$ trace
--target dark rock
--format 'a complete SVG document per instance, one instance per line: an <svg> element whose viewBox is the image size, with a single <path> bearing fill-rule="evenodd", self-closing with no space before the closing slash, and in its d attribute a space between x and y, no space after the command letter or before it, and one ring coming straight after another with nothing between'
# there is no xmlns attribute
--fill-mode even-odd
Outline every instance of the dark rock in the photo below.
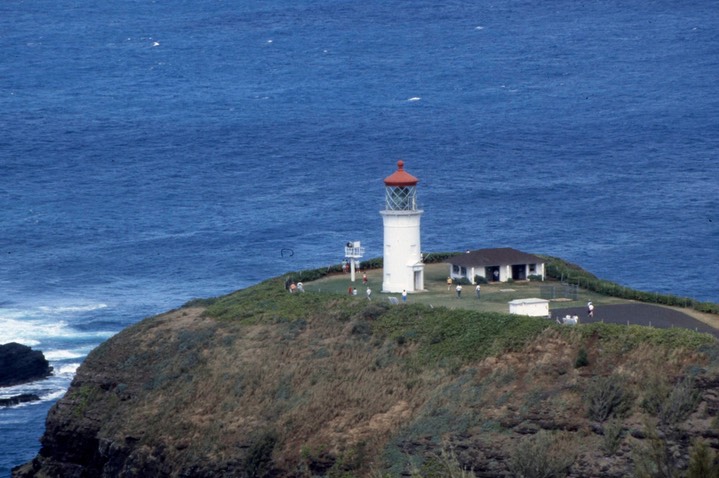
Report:
<svg viewBox="0 0 719 478"><path fill-rule="evenodd" d="M19 395L13 396L9 398L4 399L0 399L0 407L6 407L28 402L35 401L39 400L41 398L35 394L21 394Z"/></svg>
<svg viewBox="0 0 719 478"><path fill-rule="evenodd" d="M52 369L47 361L41 351L34 351L30 347L12 342L0 346L0 386L11 386L42 379L52 374Z"/></svg>

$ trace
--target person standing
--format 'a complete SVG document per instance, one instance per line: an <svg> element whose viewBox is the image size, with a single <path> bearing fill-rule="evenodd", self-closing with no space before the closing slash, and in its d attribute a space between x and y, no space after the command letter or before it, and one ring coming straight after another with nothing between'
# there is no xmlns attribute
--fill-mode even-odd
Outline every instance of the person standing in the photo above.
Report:
<svg viewBox="0 0 719 478"><path fill-rule="evenodd" d="M448 277L446 282L447 284L447 290L449 291L451 290L451 286L453 282L452 278L450 277Z"/></svg>
<svg viewBox="0 0 719 478"><path fill-rule="evenodd" d="M476 290L476 294L478 301L480 298L481 289L480 284L477 284L475 290Z"/></svg>
<svg viewBox="0 0 719 478"><path fill-rule="evenodd" d="M594 306L590 300L587 304L587 312L588 318L593 318Z"/></svg>
<svg viewBox="0 0 719 478"><path fill-rule="evenodd" d="M407 292L408 291L404 290L402 292L402 300L405 304L407 301Z"/></svg>
<svg viewBox="0 0 719 478"><path fill-rule="evenodd" d="M461 298L462 287L461 284L458 284L456 287L456 291L457 297L458 299L462 299Z"/></svg>
<svg viewBox="0 0 719 478"><path fill-rule="evenodd" d="M367 286L366 293L366 294L368 301L371 301L371 294L372 292L370 288L368 287Z"/></svg>
<svg viewBox="0 0 719 478"><path fill-rule="evenodd" d="M363 279L362 277L363 285L367 285L368 282L368 278L366 273L363 273Z"/></svg>

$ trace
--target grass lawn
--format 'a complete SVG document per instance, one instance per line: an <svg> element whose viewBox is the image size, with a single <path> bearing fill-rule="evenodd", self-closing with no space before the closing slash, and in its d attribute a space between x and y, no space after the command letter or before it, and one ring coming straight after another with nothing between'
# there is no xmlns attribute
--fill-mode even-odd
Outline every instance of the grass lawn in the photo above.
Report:
<svg viewBox="0 0 719 478"><path fill-rule="evenodd" d="M559 285L558 281L549 280L544 282L520 281L511 283L481 284L481 299L477 299L474 285L464 285L461 299L457 298L454 286L448 292L446 282L448 271L448 264L426 264L425 269L425 292L409 294L407 302L425 304L435 307L459 308L476 310L509 313L508 302L515 299L532 298L540 298L540 285ZM348 287L357 287L357 299L366 300L366 287L362 282L362 271L358 271L353 284L348 273L331 275L303 285L307 291L326 292L348 294ZM630 301L605 296L579 289L576 301L550 301L550 311L555 308L582 307L590 300L598 305L625 303ZM382 287L382 269L367 270L368 285L372 290L372 301L385 301L390 297L395 297L401 301L401 294L384 294L380 292Z"/></svg>

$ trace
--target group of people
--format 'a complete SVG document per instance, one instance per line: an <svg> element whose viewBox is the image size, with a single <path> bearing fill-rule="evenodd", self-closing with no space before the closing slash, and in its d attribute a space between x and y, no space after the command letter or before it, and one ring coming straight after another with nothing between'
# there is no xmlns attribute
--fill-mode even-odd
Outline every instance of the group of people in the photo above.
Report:
<svg viewBox="0 0 719 478"><path fill-rule="evenodd" d="M288 286L286 286L287 290L291 293L300 292L305 292L302 282L298 282L296 283L292 280Z"/></svg>
<svg viewBox="0 0 719 478"><path fill-rule="evenodd" d="M455 288L456 296L459 299L461 299L461 295L463 288L461 284L457 284ZM481 296L481 288L480 284L476 284L475 291L477 299L479 300ZM451 290L451 286L453 285L453 279L450 277L448 277L447 280L448 291Z"/></svg>
<svg viewBox="0 0 719 478"><path fill-rule="evenodd" d="M362 280L364 286L365 284L366 288L366 296L369 301L371 301L372 290L368 286L368 278L366 273L363 273ZM350 285L348 288L348 294L350 295L357 296L358 294L357 288Z"/></svg>

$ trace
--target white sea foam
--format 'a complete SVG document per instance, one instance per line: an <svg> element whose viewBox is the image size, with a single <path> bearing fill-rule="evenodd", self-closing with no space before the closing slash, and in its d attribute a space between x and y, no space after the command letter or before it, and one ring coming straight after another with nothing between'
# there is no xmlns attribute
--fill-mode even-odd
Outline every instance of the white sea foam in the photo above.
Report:
<svg viewBox="0 0 719 478"><path fill-rule="evenodd" d="M63 321L57 321L53 322L34 320L29 318L24 320L4 317L0 316L0 343L16 342L28 346L35 346L40 344L43 338L63 336L68 335L68 330L67 323Z"/></svg>
<svg viewBox="0 0 719 478"><path fill-rule="evenodd" d="M59 306L42 306L38 307L39 311L46 314L63 314L81 312L88 312L101 309L108 308L107 304L103 303L92 303L94 304Z"/></svg>
<svg viewBox="0 0 719 478"><path fill-rule="evenodd" d="M49 339L89 339L96 338L100 340L111 336L115 332L105 331L80 331L71 326L71 322L77 319L81 319L87 313L107 308L107 303L91 303L80 305L61 305L43 306L25 309L6 309L0 308L0 344L4 343L15 342L30 346L37 346Z"/></svg>
<svg viewBox="0 0 719 478"><path fill-rule="evenodd" d="M72 377L76 373L77 369L80 365L80 363L68 363L70 364L65 364L55 367L54 374L58 376L68 376Z"/></svg>
<svg viewBox="0 0 719 478"><path fill-rule="evenodd" d="M86 354L81 352L77 350L46 350L42 352L48 361L55 361L75 359L84 357Z"/></svg>
<svg viewBox="0 0 719 478"><path fill-rule="evenodd" d="M412 102L421 100L421 97L412 97L407 100L408 101Z"/></svg>

